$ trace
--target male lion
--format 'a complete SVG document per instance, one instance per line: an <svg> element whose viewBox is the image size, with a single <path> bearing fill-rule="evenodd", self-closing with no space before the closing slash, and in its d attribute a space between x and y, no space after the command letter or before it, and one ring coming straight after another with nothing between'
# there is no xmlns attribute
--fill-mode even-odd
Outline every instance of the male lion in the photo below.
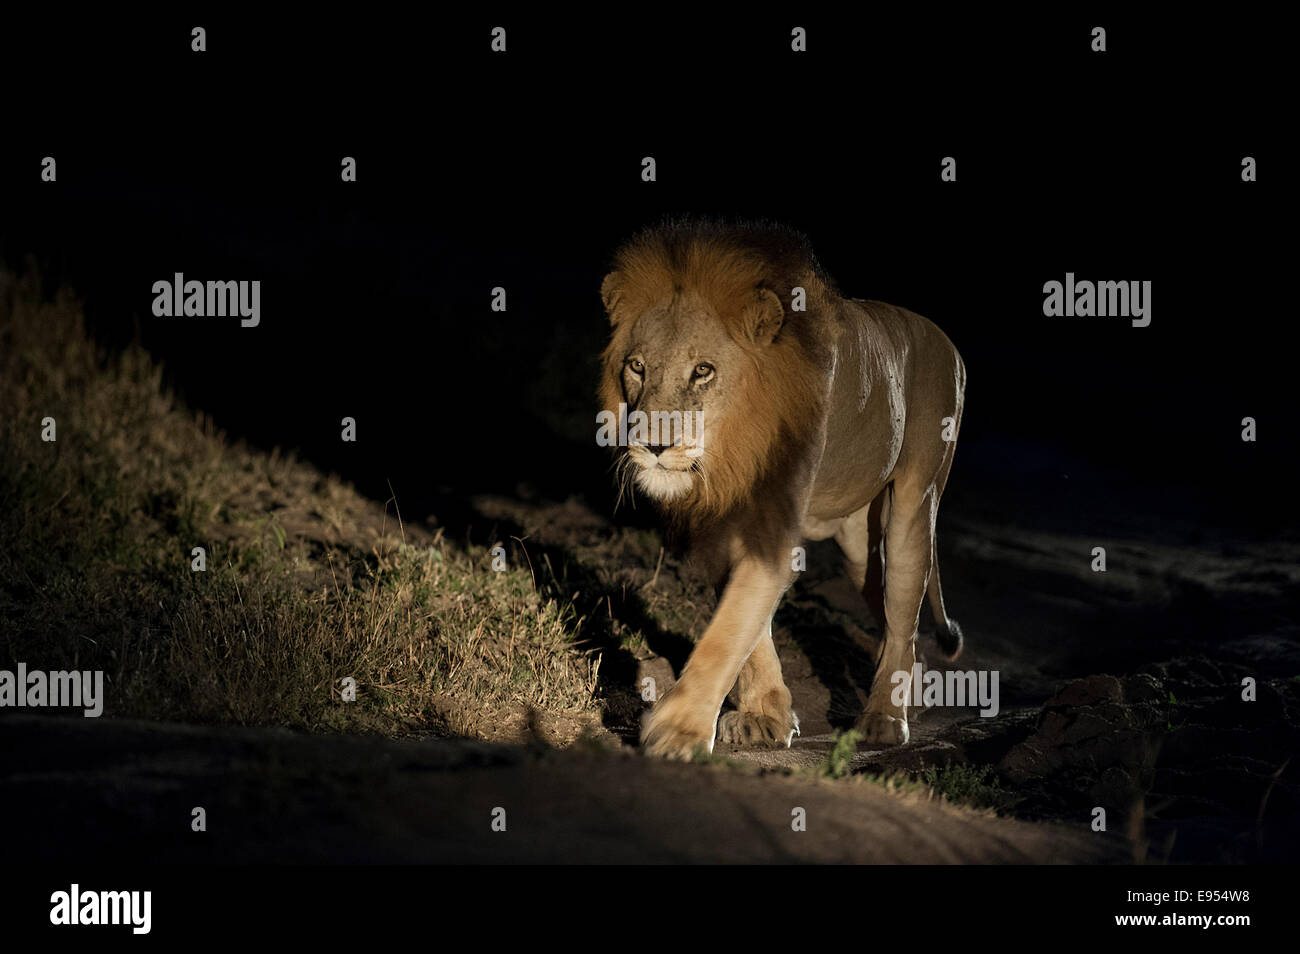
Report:
<svg viewBox="0 0 1300 954"><path fill-rule="evenodd" d="M806 541L835 537L885 636L860 730L873 743L900 744L908 741L907 707L891 700L892 674L912 672L920 607L927 588L942 651L952 660L963 646L960 630L944 609L935 548L935 518L955 450L964 400L965 366L950 340L930 321L894 305L843 298L816 261L804 237L785 228L687 221L645 230L619 250L601 291L613 330L603 357L601 400L609 412L683 412L672 421L702 419L702 431L644 439L635 428L619 456L619 472L655 501L672 530L686 538L691 556L713 580L719 596L718 608L672 690L662 697L642 722L642 746L657 755L689 759L698 748L711 752L719 728L724 742L789 746L799 727L771 637L771 617L794 575L792 550ZM729 692L737 710L718 718Z"/></svg>

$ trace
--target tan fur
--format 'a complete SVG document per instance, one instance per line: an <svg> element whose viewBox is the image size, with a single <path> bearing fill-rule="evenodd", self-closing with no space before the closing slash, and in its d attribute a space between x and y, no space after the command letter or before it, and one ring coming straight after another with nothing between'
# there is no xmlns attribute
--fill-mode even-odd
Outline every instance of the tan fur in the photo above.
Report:
<svg viewBox="0 0 1300 954"><path fill-rule="evenodd" d="M906 709L890 701L892 672L911 672L919 610L928 585L942 644L953 655L960 650L960 633L944 613L934 556L934 521L955 445L963 404L965 369L943 332L918 315L880 303L843 299L799 234L775 227L680 223L648 230L621 248L601 290L613 330L603 357L601 397L605 409L703 411L704 430L688 445L683 439L620 449L619 473L655 499L673 531L685 536L692 555L717 582L718 608L673 689L658 702L643 724L642 743L652 753L681 758L712 747L719 731L726 742L789 745L798 728L770 634L772 614L792 578L792 549L808 540L836 536L886 638L861 726L869 741L896 743L908 740ZM719 708L729 691L738 708L718 722ZM790 310L796 288L806 293L807 311ZM942 439L943 418L954 420L954 440Z"/></svg>

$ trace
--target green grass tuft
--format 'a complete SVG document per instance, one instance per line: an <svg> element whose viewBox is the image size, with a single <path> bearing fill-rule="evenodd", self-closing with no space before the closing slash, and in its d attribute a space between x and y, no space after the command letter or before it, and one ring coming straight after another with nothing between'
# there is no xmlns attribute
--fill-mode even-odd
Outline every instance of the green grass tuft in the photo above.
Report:
<svg viewBox="0 0 1300 954"><path fill-rule="evenodd" d="M849 775L851 762L856 752L857 745L864 737L861 733L854 729L843 732L836 731L833 736L831 748L814 769L816 775L832 779L842 779Z"/></svg>
<svg viewBox="0 0 1300 954"><path fill-rule="evenodd" d="M998 786L991 766L975 766L963 764L950 764L942 767L928 767L919 773L918 780L952 803L979 808L997 808L1005 802L1006 794Z"/></svg>

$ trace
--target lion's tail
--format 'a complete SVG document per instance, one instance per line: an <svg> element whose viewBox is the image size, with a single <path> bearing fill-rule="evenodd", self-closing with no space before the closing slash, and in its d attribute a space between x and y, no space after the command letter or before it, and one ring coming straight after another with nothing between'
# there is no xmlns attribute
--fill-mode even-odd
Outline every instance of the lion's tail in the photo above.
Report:
<svg viewBox="0 0 1300 954"><path fill-rule="evenodd" d="M937 542L932 548L932 562L928 585L928 596L937 627L936 637L941 651L948 662L955 661L960 654L964 643L961 629L956 621L948 617L944 604L937 555Z"/></svg>

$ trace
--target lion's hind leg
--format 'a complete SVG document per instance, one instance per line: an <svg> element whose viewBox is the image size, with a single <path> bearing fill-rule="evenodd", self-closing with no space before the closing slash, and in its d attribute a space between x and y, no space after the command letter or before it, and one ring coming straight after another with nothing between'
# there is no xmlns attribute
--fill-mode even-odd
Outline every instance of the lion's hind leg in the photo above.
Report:
<svg viewBox="0 0 1300 954"><path fill-rule="evenodd" d="M938 502L932 489L917 490L916 485L896 485L889 519L885 529L885 638L866 708L858 726L868 743L905 744L909 738L907 712L916 654L917 623L929 580L934 549L934 520Z"/></svg>
<svg viewBox="0 0 1300 954"><path fill-rule="evenodd" d="M861 592L867 603L874 622L881 629L882 641L886 622L884 608L884 530L888 523L892 485L886 484L868 505L846 517L835 536L846 560L846 570L854 586Z"/></svg>

